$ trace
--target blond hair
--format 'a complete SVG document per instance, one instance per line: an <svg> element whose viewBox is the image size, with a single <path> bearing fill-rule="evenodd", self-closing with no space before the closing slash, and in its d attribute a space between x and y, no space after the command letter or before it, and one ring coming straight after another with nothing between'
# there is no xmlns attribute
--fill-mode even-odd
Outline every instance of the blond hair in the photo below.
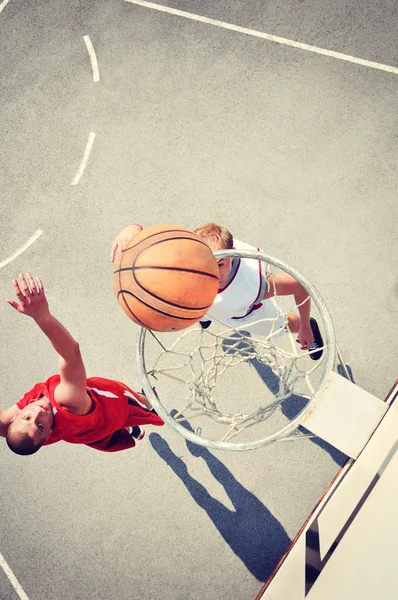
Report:
<svg viewBox="0 0 398 600"><path fill-rule="evenodd" d="M213 223L209 223L195 229L194 232L201 238L210 246L212 250L227 249L233 249L233 237L230 231L224 227Z"/></svg>

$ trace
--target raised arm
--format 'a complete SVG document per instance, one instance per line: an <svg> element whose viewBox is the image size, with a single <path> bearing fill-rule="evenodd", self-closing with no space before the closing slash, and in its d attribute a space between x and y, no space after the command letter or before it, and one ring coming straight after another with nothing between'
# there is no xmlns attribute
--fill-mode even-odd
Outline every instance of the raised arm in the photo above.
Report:
<svg viewBox="0 0 398 600"><path fill-rule="evenodd" d="M26 276L21 274L18 281L14 278L13 285L18 302L11 300L6 300L12 307L20 313L31 317L37 324L49 340L59 356L60 383L54 393L55 399L67 409L77 414L86 414L91 409L91 400L87 393L86 372L78 344L67 330L50 312L42 283L39 278L33 278L29 272Z"/></svg>

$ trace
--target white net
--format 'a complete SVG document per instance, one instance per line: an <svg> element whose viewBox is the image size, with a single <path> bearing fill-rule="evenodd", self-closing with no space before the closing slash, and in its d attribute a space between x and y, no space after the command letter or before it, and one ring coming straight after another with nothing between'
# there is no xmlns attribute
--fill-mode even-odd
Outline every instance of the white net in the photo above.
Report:
<svg viewBox="0 0 398 600"><path fill-rule="evenodd" d="M297 273L279 261L259 253L254 253L256 260L267 262L268 283L272 284L276 272L285 272L294 276L309 293L304 302L311 302L311 315L315 316L323 336L322 357L315 362L310 356L314 351L302 351L296 341L297 334L291 332L288 326L290 314L298 314L299 309L293 296L274 296L271 313L262 310L254 311L250 319L242 319L243 323L233 327L213 317L210 327L204 329L198 324L178 334L141 331L139 342L138 363L146 394L165 421L186 437L202 445L232 450L244 450L262 446L268 442L288 436L298 427L301 418L311 407L323 389L334 362L334 340L332 324L323 302L311 284ZM224 251L239 256L248 253L253 258L253 252Z"/></svg>

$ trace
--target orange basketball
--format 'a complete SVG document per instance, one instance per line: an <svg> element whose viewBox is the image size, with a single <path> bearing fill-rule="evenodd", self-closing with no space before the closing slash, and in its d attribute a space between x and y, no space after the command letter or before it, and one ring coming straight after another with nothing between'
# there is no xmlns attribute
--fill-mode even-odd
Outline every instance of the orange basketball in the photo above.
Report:
<svg viewBox="0 0 398 600"><path fill-rule="evenodd" d="M143 327L157 331L177 331L188 327L203 317L211 306L218 291L218 269L217 262L210 248L201 238L191 231L182 227L171 225L156 225L143 230L136 235L119 254L115 262L113 281L115 293L124 312L134 321Z"/></svg>

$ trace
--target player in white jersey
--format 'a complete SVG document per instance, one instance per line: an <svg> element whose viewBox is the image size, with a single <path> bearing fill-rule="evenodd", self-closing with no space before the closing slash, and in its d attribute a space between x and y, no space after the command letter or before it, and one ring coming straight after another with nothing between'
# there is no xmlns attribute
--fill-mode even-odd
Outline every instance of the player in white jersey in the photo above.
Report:
<svg viewBox="0 0 398 600"><path fill-rule="evenodd" d="M201 321L202 328L207 328L211 323L211 316L229 326L242 328L256 335L267 336L272 332L287 325L292 333L297 333L297 338L302 350L309 350L312 360L319 360L322 354L323 341L316 320L310 316L311 305L308 293L298 281L286 273L278 273L272 276L266 273L266 264L261 260L238 258L218 260L219 272L219 291L209 312L208 320ZM236 239L227 229L214 223L210 223L195 229L196 233L207 242L213 251L225 249L243 249L260 250ZM280 315L274 296L294 295L299 314L289 313L285 323L285 317Z"/></svg>
<svg viewBox="0 0 398 600"><path fill-rule="evenodd" d="M201 321L202 328L207 328L211 323L211 316L234 328L244 326L244 329L257 335L268 336L272 329L288 327L292 333L297 333L297 338L302 350L310 351L310 355L313 360L319 360L322 354L323 341L316 320L310 316L311 304L308 293L295 278L285 273L277 273L271 277L265 271L265 262L253 259L233 258L219 260L219 291L205 321ZM225 227L212 223L196 228L195 232L206 241L213 251L225 249L259 249L234 239L231 233ZM114 240L111 251L111 260L113 261L117 251L121 249L142 229L141 225L129 225L122 230ZM279 312L274 295L284 296L294 295L299 314L289 313L286 320ZM274 325L263 319L274 319Z"/></svg>

